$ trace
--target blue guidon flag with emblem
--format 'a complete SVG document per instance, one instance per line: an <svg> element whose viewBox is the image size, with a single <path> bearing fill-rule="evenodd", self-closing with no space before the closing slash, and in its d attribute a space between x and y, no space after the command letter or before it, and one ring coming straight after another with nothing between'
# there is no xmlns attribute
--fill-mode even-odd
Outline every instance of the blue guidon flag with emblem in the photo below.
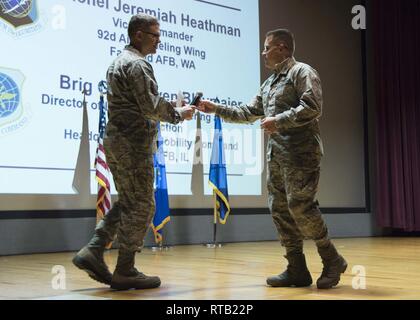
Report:
<svg viewBox="0 0 420 320"><path fill-rule="evenodd" d="M163 148L163 142L160 129L160 123L158 123L158 133L157 150L154 156L155 187L155 200L156 206L154 218L152 223L152 227L155 237L155 241L157 244L161 244L163 239L162 233L164 225L170 221L169 199L168 194L166 174L166 170L164 153Z"/></svg>
<svg viewBox="0 0 420 320"><path fill-rule="evenodd" d="M209 179L209 184L213 190L215 216L217 216L221 224L225 224L230 211L229 198L228 193L227 174L225 160L224 148L221 121L220 117L214 116L215 126L210 166Z"/></svg>

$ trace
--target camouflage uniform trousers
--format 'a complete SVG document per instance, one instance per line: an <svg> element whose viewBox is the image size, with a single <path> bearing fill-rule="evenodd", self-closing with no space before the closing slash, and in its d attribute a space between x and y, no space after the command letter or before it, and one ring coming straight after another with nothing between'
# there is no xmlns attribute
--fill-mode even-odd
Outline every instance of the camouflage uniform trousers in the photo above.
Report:
<svg viewBox="0 0 420 320"><path fill-rule="evenodd" d="M310 160L305 156L298 156L290 162L290 156L285 157L278 151L273 150L268 158L267 180L269 207L275 225L278 231L281 242L288 252L302 252L303 239L313 239L318 245L329 242L328 235L328 230L324 222L315 197L317 192L320 173L320 158L322 157L315 154L309 156ZM296 159L300 157L300 161Z"/></svg>
<svg viewBox="0 0 420 320"><path fill-rule="evenodd" d="M105 139L104 146L108 164L112 173L118 194L118 200L114 203L112 208L108 213L98 224L96 229L96 233L101 235L108 242L112 241L116 234L121 250L133 252L140 251L143 246L144 240L146 233L155 213L154 184L154 177L153 154L141 154L136 146L129 143L122 142L121 139Z"/></svg>

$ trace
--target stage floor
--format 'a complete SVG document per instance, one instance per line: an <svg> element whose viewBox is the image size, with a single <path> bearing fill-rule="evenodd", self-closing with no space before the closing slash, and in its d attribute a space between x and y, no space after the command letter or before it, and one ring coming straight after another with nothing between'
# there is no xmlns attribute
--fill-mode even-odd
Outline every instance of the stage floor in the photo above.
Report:
<svg viewBox="0 0 420 320"><path fill-rule="evenodd" d="M329 290L317 290L316 285L306 288L272 288L265 285L266 276L280 273L286 267L286 260L282 257L284 252L279 242L261 242L225 244L221 248L211 249L201 245L175 246L166 251L153 251L147 247L137 258L137 267L146 274L159 275L162 281L161 288L147 290L114 291L103 285L92 280L82 271L73 266L71 262L74 252L0 257L0 299L62 299L66 300L107 299L146 300L173 299L214 300L244 299L261 300L275 299L288 300L307 300L398 299L420 299L420 238L350 238L333 240L342 255L347 259L349 266L340 283L336 288ZM315 283L322 270L322 265L313 243L306 241L305 252L309 268ZM116 263L117 250L106 252L105 259L112 271Z"/></svg>

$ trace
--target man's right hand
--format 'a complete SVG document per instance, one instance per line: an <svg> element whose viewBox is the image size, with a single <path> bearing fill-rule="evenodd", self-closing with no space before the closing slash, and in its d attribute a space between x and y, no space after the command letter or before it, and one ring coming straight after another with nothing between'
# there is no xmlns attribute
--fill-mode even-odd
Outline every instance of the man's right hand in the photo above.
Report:
<svg viewBox="0 0 420 320"><path fill-rule="evenodd" d="M199 105L196 106L196 109L201 112L208 113L213 113L216 111L217 105L212 102L208 100L201 100L199 104Z"/></svg>
<svg viewBox="0 0 420 320"><path fill-rule="evenodd" d="M195 112L195 110L192 106L188 105L185 106L176 108L177 112L178 111L181 116L183 120L191 120Z"/></svg>

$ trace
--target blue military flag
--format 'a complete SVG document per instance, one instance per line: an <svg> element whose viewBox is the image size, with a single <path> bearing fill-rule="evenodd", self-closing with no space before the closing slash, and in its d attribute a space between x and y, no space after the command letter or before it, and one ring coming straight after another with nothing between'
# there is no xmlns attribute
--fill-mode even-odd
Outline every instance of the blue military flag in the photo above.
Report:
<svg viewBox="0 0 420 320"><path fill-rule="evenodd" d="M215 129L213 141L211 160L210 164L209 183L213 190L215 222L216 224L216 216L217 216L221 224L225 224L230 211L229 199L228 194L227 175L226 168L224 150L221 121L219 117L215 115L214 119L215 123Z"/></svg>
<svg viewBox="0 0 420 320"><path fill-rule="evenodd" d="M167 186L166 171L164 154L163 149L163 141L161 135L160 128L160 124L158 124L158 135L157 150L154 156L155 185L155 200L156 206L154 218L152 223L152 227L155 237L156 244L162 243L163 238L162 235L162 230L166 223L170 221L169 200Z"/></svg>

